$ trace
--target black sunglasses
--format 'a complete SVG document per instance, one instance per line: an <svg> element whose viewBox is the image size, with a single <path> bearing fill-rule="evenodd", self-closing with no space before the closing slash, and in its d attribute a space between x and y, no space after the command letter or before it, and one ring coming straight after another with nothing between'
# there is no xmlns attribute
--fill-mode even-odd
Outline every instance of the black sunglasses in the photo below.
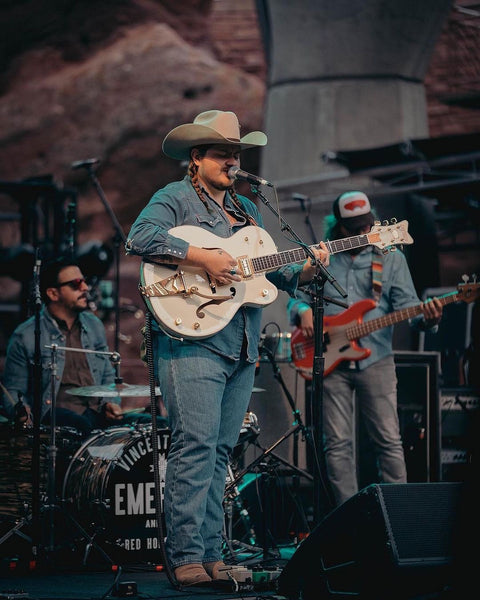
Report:
<svg viewBox="0 0 480 600"><path fill-rule="evenodd" d="M56 285L57 288L67 285L73 290L78 290L81 288L82 284L86 282L85 278L76 278L71 280L70 280Z"/></svg>

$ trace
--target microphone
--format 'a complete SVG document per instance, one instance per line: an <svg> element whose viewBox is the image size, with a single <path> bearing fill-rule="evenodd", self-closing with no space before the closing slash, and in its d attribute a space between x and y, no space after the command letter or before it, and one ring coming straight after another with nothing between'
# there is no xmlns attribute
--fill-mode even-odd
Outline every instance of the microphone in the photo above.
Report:
<svg viewBox="0 0 480 600"><path fill-rule="evenodd" d="M96 158L90 158L85 160L77 161L71 163L71 167L74 171L75 170L82 168L87 168L91 167L100 163L100 159Z"/></svg>
<svg viewBox="0 0 480 600"><path fill-rule="evenodd" d="M302 210L305 211L305 202L309 202L310 198L307 196L302 194L296 193L295 192L292 196L292 200L295 200L300 202Z"/></svg>
<svg viewBox="0 0 480 600"><path fill-rule="evenodd" d="M265 185L273 188L273 184L262 178L258 176L249 173L240 169L239 167L233 166L228 170L228 175L231 179L238 180L246 181L253 185Z"/></svg>

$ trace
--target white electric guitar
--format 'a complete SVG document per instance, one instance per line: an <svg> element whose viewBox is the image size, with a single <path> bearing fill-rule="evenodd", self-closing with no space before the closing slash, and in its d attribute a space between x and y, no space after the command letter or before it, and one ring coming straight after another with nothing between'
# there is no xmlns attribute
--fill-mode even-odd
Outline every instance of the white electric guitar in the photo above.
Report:
<svg viewBox="0 0 480 600"><path fill-rule="evenodd" d="M278 296L277 288L267 280L264 274L285 265L303 262L308 256L304 248L299 248L278 252L272 238L263 228L252 226L244 227L229 238L221 238L197 226L184 225L170 229L170 234L198 247L223 249L237 259L237 273L242 277L242 281L218 286L203 269L196 267L180 267L142 261L140 269L140 282L139 289L154 318L165 332L176 337L198 339L209 337L222 330L231 320L240 307L244 305L263 307L273 302ZM374 225L369 233L327 242L327 247L331 254L371 245L386 251L399 245L412 244L413 240L408 233L408 221L394 222L388 225Z"/></svg>

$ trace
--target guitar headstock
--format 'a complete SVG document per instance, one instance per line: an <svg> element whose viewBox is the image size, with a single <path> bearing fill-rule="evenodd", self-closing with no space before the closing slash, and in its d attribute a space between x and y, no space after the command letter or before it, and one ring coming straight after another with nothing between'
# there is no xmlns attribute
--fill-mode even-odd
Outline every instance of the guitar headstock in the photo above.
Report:
<svg viewBox="0 0 480 600"><path fill-rule="evenodd" d="M375 223L368 235L369 243L376 246L384 251L393 250L398 246L413 244L413 239L408 232L408 221L404 220L398 223L395 218L389 222L383 222L387 224L382 225L378 222Z"/></svg>
<svg viewBox="0 0 480 600"><path fill-rule="evenodd" d="M457 299L465 302L469 303L474 301L480 297L480 285L477 280L477 276L475 275L472 276L472 281L469 281L469 276L465 274L461 277L464 283L457 285L457 293L458 291Z"/></svg>

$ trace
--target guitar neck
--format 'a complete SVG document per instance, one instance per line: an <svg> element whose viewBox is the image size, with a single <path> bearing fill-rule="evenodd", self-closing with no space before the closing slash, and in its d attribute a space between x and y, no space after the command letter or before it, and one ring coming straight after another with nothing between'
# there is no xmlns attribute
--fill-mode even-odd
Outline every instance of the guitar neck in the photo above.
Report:
<svg viewBox="0 0 480 600"><path fill-rule="evenodd" d="M422 312L422 305L420 304L393 312L377 318L364 322L358 323L347 329L347 338L351 340L358 339L378 330L414 317L418 315ZM438 297L443 306L458 300L458 291L454 291Z"/></svg>
<svg viewBox="0 0 480 600"><path fill-rule="evenodd" d="M285 265L303 262L309 256L304 248L296 248L290 250L282 251L274 254L252 258L252 263L256 273L274 270ZM342 252L368 245L370 242L368 233L356 236L326 242L327 248L331 254ZM313 250L320 247L318 245L313 245L308 247Z"/></svg>

